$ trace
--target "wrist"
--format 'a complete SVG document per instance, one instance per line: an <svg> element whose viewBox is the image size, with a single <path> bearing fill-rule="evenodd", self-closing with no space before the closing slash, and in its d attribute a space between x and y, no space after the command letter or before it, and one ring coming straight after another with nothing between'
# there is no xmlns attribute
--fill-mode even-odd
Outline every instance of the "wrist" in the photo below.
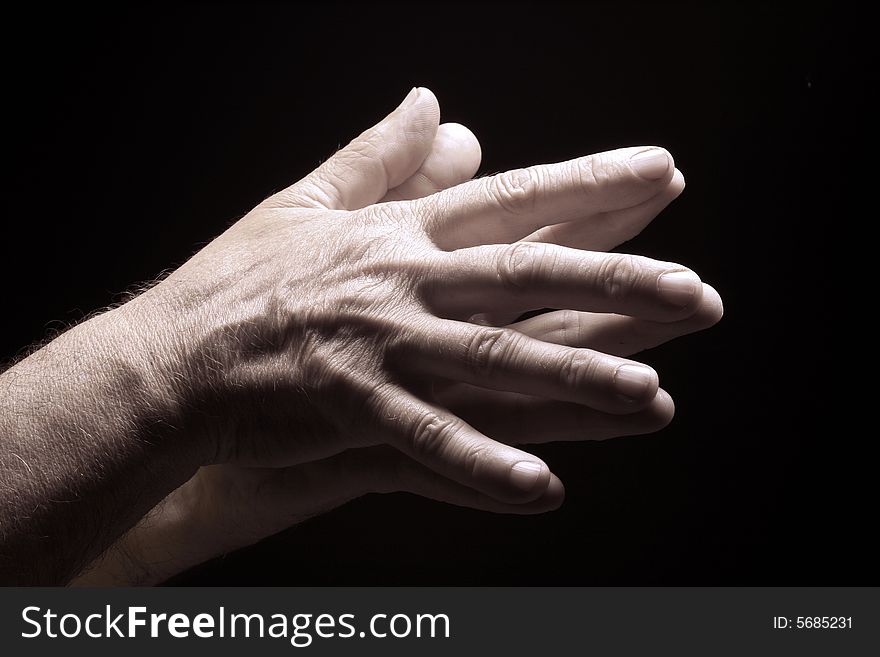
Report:
<svg viewBox="0 0 880 657"><path fill-rule="evenodd" d="M192 400L201 396L196 387L197 383L190 360L189 327L180 319L185 313L176 312L177 304L170 302L154 288L146 293L111 311L118 344L124 344L123 354L130 368L137 373L141 407L148 408L155 425L161 426L166 449L173 454L187 476L176 483L181 484L212 458L213 450L196 418L199 414Z"/></svg>

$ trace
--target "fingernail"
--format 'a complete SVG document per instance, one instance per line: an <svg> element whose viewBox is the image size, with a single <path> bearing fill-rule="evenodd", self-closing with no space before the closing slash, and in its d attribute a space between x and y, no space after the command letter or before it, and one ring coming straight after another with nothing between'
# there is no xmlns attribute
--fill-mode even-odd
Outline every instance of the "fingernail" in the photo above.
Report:
<svg viewBox="0 0 880 657"><path fill-rule="evenodd" d="M511 468L510 473L511 484L523 491L531 491L534 487L543 469L542 465L538 463L527 461L516 462Z"/></svg>
<svg viewBox="0 0 880 657"><path fill-rule="evenodd" d="M637 153L631 157L630 161L633 168L640 177L649 180L656 180L664 177L669 169L670 161L666 152L660 149L655 148Z"/></svg>
<svg viewBox="0 0 880 657"><path fill-rule="evenodd" d="M664 274L658 278L657 285L659 295L666 301L671 304L682 307L686 306L691 303L701 285L701 281L694 273L686 271L681 271Z"/></svg>
<svg viewBox="0 0 880 657"><path fill-rule="evenodd" d="M408 94L404 99L397 109L400 110L406 109L415 103L419 95L419 87L414 87Z"/></svg>
<svg viewBox="0 0 880 657"><path fill-rule="evenodd" d="M649 388L653 385L654 375L652 370L646 367L635 365L621 365L616 370L614 376L614 383L619 393L626 397L633 399L640 399L644 398Z"/></svg>

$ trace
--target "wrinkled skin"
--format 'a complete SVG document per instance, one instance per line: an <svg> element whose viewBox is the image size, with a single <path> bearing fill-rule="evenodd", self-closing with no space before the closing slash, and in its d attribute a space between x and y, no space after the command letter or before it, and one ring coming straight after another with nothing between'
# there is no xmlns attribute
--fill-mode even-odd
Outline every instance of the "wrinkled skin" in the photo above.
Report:
<svg viewBox="0 0 880 657"><path fill-rule="evenodd" d="M267 199L158 285L131 302L148 332L158 315L175 330L154 329L162 348L155 352L156 376L164 393L155 404L177 420L204 466L125 536L80 579L80 583L153 583L203 559L250 543L368 492L407 491L455 504L497 512L538 514L562 503L563 487L544 462L512 445L564 440L592 440L657 431L671 420L674 405L652 369L625 357L719 321L722 311L719 295L684 266L606 251L639 233L684 188L684 179L664 150L642 146L471 180L480 162L480 146L468 129L456 124L439 125L439 107L431 91L419 89L398 109L295 185ZM561 309L509 324L525 311L547 307Z"/></svg>

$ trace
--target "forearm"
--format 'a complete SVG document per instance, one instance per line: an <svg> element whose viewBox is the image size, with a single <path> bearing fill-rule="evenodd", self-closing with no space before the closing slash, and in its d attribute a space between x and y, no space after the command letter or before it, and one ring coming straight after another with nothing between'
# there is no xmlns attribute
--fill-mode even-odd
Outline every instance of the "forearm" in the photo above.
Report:
<svg viewBox="0 0 880 657"><path fill-rule="evenodd" d="M174 424L179 411L152 361L156 349L135 305L127 305L77 326L0 375L0 485L3 491L0 512L0 580L7 583L36 584L63 584L97 556L169 492L193 475L199 460L193 449L183 443Z"/></svg>

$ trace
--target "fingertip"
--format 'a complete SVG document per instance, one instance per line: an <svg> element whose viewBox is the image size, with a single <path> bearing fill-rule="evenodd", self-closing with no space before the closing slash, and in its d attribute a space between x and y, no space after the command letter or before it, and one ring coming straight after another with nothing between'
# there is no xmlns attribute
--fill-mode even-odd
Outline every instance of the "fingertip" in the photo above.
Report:
<svg viewBox="0 0 880 657"><path fill-rule="evenodd" d="M653 199L662 199L664 194L676 188L669 188L676 171L673 157L665 148L654 146L639 146L622 148L577 159L577 179L589 187L600 186L602 192L597 209L604 213L633 208ZM672 198L667 198L664 204L669 202Z"/></svg>
<svg viewBox="0 0 880 657"><path fill-rule="evenodd" d="M422 98L433 99L434 103L438 103L436 96L431 89L425 86L416 85L414 88L417 92L420 99Z"/></svg>
<svg viewBox="0 0 880 657"><path fill-rule="evenodd" d="M683 173L677 167L674 171L672 178L667 188L672 198L677 198L684 190L686 186L686 180Z"/></svg>
<svg viewBox="0 0 880 657"><path fill-rule="evenodd" d="M508 475L511 492L511 501L520 502L532 501L540 497L546 492L552 476L549 467L539 459L529 455L529 458L516 461L510 467Z"/></svg>
<svg viewBox="0 0 880 657"><path fill-rule="evenodd" d="M444 123L439 126L429 154L422 166L422 172L438 189L444 189L471 179L477 171L481 162L481 148L477 137L466 126L456 123Z"/></svg>
<svg viewBox="0 0 880 657"><path fill-rule="evenodd" d="M666 427L672 422L675 414L675 404L671 395L662 388L659 388L656 396L649 408L649 412L655 422L653 430L657 431Z"/></svg>
<svg viewBox="0 0 880 657"><path fill-rule="evenodd" d="M629 158L629 165L638 177L648 182L657 183L664 181L668 183L672 179L675 169L674 159L667 149L657 146L648 146L636 150Z"/></svg>
<svg viewBox="0 0 880 657"><path fill-rule="evenodd" d="M429 155L439 126L440 110L436 97L429 89L422 87L414 87L399 106L381 122L361 135L360 139L372 144L383 164L382 169L374 170L374 174L385 172L385 188L383 192L370 199L370 203L378 201L391 189L401 184L416 172ZM376 180L381 180L381 176L376 176Z"/></svg>
<svg viewBox="0 0 880 657"><path fill-rule="evenodd" d="M663 147L657 147L661 150L665 152L669 160L670 170L674 172L678 169L676 169L675 161L673 156L669 150Z"/></svg>
<svg viewBox="0 0 880 657"><path fill-rule="evenodd" d="M455 144L458 148L463 150L474 151L478 157L481 157L481 148L479 140L473 132L467 127L462 124L454 122L448 122L440 125L437 134L449 142Z"/></svg>
<svg viewBox="0 0 880 657"><path fill-rule="evenodd" d="M612 378L612 384L617 397L624 405L619 412L628 413L636 412L649 405L656 396L659 388L659 376L654 369L641 363L627 362L617 367L614 371Z"/></svg>
<svg viewBox="0 0 880 657"><path fill-rule="evenodd" d="M546 513L556 510L562 506L565 498L565 489L560 479L551 473L549 478L547 487L540 496L533 500L519 504L505 504L499 511L521 515L532 515Z"/></svg>
<svg viewBox="0 0 880 657"><path fill-rule="evenodd" d="M688 269L677 269L660 274L657 279L657 292L661 300L670 308L678 308L688 316L692 315L701 306L703 293L703 283L696 273Z"/></svg>
<svg viewBox="0 0 880 657"><path fill-rule="evenodd" d="M439 102L435 94L427 87L415 87L417 94L410 108L411 113L425 117L425 120L439 127L440 111Z"/></svg>
<svg viewBox="0 0 880 657"><path fill-rule="evenodd" d="M703 283L703 292L701 304L695 314L701 325L707 328L716 324L721 320L724 314L723 300L715 288L708 284Z"/></svg>
<svg viewBox="0 0 880 657"><path fill-rule="evenodd" d="M626 418L626 430L607 436L611 438L622 435L643 435L658 432L670 424L674 417L675 411L675 405L671 396L663 388L658 388L656 395L644 408Z"/></svg>
<svg viewBox="0 0 880 657"><path fill-rule="evenodd" d="M565 489L561 480L555 474L551 473L547 488L542 496L540 500L545 503L547 512L560 508L564 501L565 497Z"/></svg>
<svg viewBox="0 0 880 657"><path fill-rule="evenodd" d="M676 167L674 156L672 154L669 150L663 147L655 147L659 150L663 152L666 156L668 160L668 167L667 171L665 175L662 179L667 179L670 183L675 176L675 172L679 170Z"/></svg>
<svg viewBox="0 0 880 657"><path fill-rule="evenodd" d="M424 87L413 87L401 103L395 110L388 115L376 127L380 129L384 126L390 126L396 134L402 130L408 139L415 137L417 141L428 136L433 140L439 126L440 112L439 103L435 95L428 89Z"/></svg>

